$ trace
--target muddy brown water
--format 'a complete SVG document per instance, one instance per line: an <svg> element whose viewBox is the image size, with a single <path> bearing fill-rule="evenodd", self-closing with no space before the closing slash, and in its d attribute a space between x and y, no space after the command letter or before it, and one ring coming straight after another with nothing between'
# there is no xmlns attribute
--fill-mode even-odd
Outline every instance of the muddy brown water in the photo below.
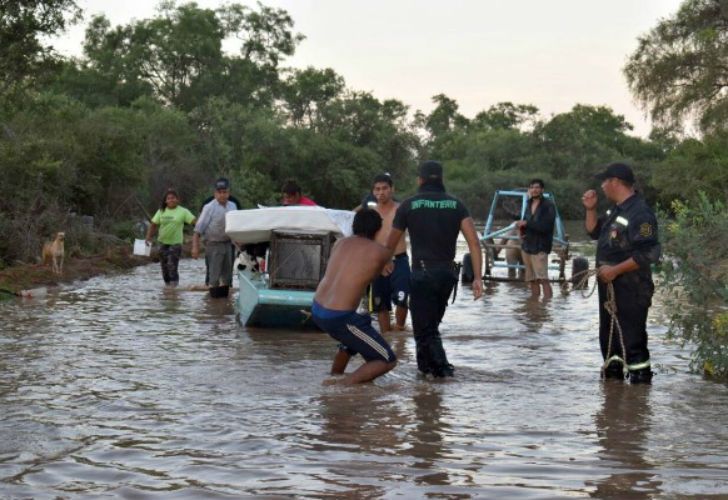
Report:
<svg viewBox="0 0 728 500"><path fill-rule="evenodd" d="M164 291L156 264L116 276L100 277L53 292L37 300L0 302L0 498L239 498L243 497L420 498L728 498L728 388L688 373L688 351L665 339L666 323L659 297L650 315L650 346L657 373L652 387L600 382L596 298L558 291L549 303L529 300L528 290L519 283L488 283L484 299L474 302L467 288L461 288L442 325L445 346L456 369L456 378L439 383L417 377L411 332L388 336L401 362L395 370L371 384L355 387L322 386L336 345L324 333L248 330L236 323L233 302L207 299L201 292ZM181 261L182 284L198 283L204 274L202 261Z"/></svg>

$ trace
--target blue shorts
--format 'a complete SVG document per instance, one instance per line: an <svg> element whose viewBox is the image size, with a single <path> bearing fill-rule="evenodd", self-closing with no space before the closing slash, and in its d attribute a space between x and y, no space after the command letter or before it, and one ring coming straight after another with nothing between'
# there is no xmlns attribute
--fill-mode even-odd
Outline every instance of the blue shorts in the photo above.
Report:
<svg viewBox="0 0 728 500"><path fill-rule="evenodd" d="M320 328L328 333L331 337L340 342L340 349L346 350L350 355L360 354L367 361L382 360L388 363L395 361L396 357L388 343L371 325L371 316L360 315L354 311L338 311L326 309L314 301L312 309L313 320Z"/></svg>
<svg viewBox="0 0 728 500"><path fill-rule="evenodd" d="M392 273L388 276L380 276L372 283L373 311L391 311L393 302L396 306L408 307L408 301L410 290L410 268L408 254L402 253L394 257L394 268Z"/></svg>

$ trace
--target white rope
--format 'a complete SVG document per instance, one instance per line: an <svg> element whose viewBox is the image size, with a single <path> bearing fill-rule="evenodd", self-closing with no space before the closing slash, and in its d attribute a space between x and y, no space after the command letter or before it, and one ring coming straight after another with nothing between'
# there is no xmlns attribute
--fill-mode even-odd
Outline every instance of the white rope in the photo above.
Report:
<svg viewBox="0 0 728 500"><path fill-rule="evenodd" d="M626 358L626 350L622 330L618 320L616 299L613 282L606 283L607 289L607 297L604 303L604 307L610 316L610 326L607 351L604 362L601 368L601 376L605 379L606 370L609 364L613 361L618 360L622 363L623 369L623 373L626 379L628 372L626 360L616 355L612 355L612 343L615 327L618 333L623 358ZM590 297L598 287L598 269L592 269L579 272L572 277L579 277L579 280L575 286L580 290L584 298ZM588 287L587 285L589 277L594 277L594 284L589 292L585 293L583 290Z"/></svg>

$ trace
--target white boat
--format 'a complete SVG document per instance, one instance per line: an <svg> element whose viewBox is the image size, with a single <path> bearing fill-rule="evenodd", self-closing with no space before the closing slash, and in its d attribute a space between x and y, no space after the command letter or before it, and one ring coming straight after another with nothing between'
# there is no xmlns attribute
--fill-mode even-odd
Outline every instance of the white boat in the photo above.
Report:
<svg viewBox="0 0 728 500"><path fill-rule="evenodd" d="M332 246L336 239L350 235L354 212L313 207L272 207L233 211L226 213L226 232L231 239L243 252L238 261L239 294L236 300L239 320L244 326L295 328L314 327L310 313L316 287L324 274ZM253 255L246 255L246 250L252 251Z"/></svg>

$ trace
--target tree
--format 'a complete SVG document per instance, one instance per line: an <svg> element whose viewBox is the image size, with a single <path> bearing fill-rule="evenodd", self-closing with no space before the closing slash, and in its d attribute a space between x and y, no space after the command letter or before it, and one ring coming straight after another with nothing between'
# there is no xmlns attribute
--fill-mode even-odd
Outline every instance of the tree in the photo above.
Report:
<svg viewBox="0 0 728 500"><path fill-rule="evenodd" d="M653 175L652 183L658 191L660 199L664 206L669 206L672 200L682 200L694 203L703 195L712 200L728 200L728 147L728 133L706 135L702 141L694 139L687 139L683 141L673 149L664 161L660 162Z"/></svg>
<svg viewBox="0 0 728 500"><path fill-rule="evenodd" d="M633 128L621 115L615 115L611 109L605 106L575 105L571 111L557 115L547 122L537 126L534 131L539 151L533 162L549 170L553 175L562 177L566 174L575 177L587 178L594 174L599 165L620 159L628 159L627 144L632 140L625 133Z"/></svg>
<svg viewBox="0 0 728 500"><path fill-rule="evenodd" d="M487 129L519 129L523 127L533 126L539 112L538 108L532 105L515 105L510 102L502 102L490 107L487 111L483 111L477 114L470 124L470 128Z"/></svg>
<svg viewBox="0 0 728 500"><path fill-rule="evenodd" d="M194 2L178 6L173 2L164 2L155 18L138 21L112 29L108 21L102 16L93 19L87 31L85 53L88 59L88 68L96 70L122 84L141 80L152 87L155 96L162 101L189 110L200 105L211 96L234 96L236 102L258 101L263 96L268 102L278 83L277 65L284 56L292 54L301 36L291 33L293 22L285 11L259 6L259 13L236 3L215 10L200 8ZM222 42L232 38L240 40L240 56L226 56L222 50Z"/></svg>
<svg viewBox="0 0 728 500"><path fill-rule="evenodd" d="M439 94L432 97L432 101L437 105L427 117L425 123L426 129L435 140L459 126L465 126L467 123L467 119L457 112L459 107L456 101L443 94Z"/></svg>
<svg viewBox="0 0 728 500"><path fill-rule="evenodd" d="M721 0L686 0L674 16L660 21L656 27L639 39L638 48L630 57L624 70L630 89L656 122L663 125L682 121L687 118L695 118L704 131L724 128L728 122L728 2Z"/></svg>
<svg viewBox="0 0 728 500"><path fill-rule="evenodd" d="M74 0L0 0L0 95L4 93L14 86L29 78L46 67L51 59L51 49L41 43L41 37L48 37L62 31L80 18L80 12Z"/></svg>
<svg viewBox="0 0 728 500"><path fill-rule="evenodd" d="M286 107L289 112L291 120L294 126L301 126L305 124L309 127L314 127L317 120L317 110L333 99L339 96L344 89L345 85L343 78L330 68L319 70L311 67L301 70L293 70L291 75L286 79L282 92Z"/></svg>
<svg viewBox="0 0 728 500"><path fill-rule="evenodd" d="M670 258L664 261L661 275L665 292L665 309L669 318L669 335L691 345L691 368L724 381L728 380L728 312L724 306L728 301L728 262L725 249L728 244L728 207L720 201L712 202L701 192L691 203L673 202L671 206L673 217L664 221L661 231L661 238Z"/></svg>

